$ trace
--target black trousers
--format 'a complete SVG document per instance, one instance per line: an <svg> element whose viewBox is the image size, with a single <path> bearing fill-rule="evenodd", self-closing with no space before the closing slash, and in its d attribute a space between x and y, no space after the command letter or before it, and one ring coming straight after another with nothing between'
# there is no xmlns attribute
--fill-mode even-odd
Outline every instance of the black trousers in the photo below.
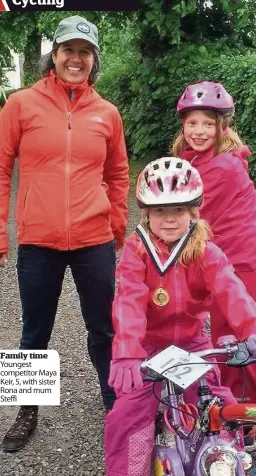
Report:
<svg viewBox="0 0 256 476"><path fill-rule="evenodd" d="M104 404L107 408L112 408L115 398L114 391L107 385L111 355L111 348L113 333L111 317L112 302L114 295L115 251L113 240L109 243L73 250L63 251L31 245L20 245L18 249L17 271L23 315L23 330L20 345L20 349L46 349L51 336L66 267L70 266L80 300L81 310L88 333L88 349L90 357L97 370Z"/></svg>

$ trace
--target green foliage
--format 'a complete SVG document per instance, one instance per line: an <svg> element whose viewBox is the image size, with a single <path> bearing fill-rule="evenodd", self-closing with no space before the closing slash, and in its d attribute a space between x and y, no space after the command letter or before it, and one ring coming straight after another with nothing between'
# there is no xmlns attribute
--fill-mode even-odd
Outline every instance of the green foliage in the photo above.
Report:
<svg viewBox="0 0 256 476"><path fill-rule="evenodd" d="M17 91L23 88L18 88L20 89L9 89L4 91L5 94L5 98L4 95L1 95L0 96L0 108L3 107L6 101L7 98L8 100L8 96L12 93ZM0 93L1 94L1 90Z"/></svg>
<svg viewBox="0 0 256 476"><path fill-rule="evenodd" d="M224 39L236 46L240 44L253 45L255 38L255 11L254 0L213 0L209 3L202 0L141 0L138 12L107 12L87 11L79 12L80 15L97 24L99 31L101 48L105 46L105 38L110 39L110 33L114 33L114 45L118 48L114 32L119 29L119 33L126 35L126 27L133 24L138 51L145 57L153 58L164 53L184 42L195 43L201 42L202 46L205 40ZM70 15L79 13L72 11L49 12L45 12L9 13L0 12L0 47L2 42L8 52L12 49L16 52L25 54L24 75L25 85L36 79L37 69L40 53L40 47L41 38L47 38L52 40L54 32L60 20ZM6 57L4 49L0 48L0 68L2 59Z"/></svg>
<svg viewBox="0 0 256 476"><path fill-rule="evenodd" d="M179 121L176 115L176 104L185 86L189 83L205 79L221 81L236 99L237 113L237 128L242 137L256 153L256 144L254 119L256 112L255 78L256 64L256 54L253 47L255 40L254 27L256 7L252 1L226 0L213 0L211 9L202 0L179 0L142 0L136 22L130 22L130 31L126 39L126 49L120 37L115 45L115 55L113 51L106 55L104 73L97 86L101 94L116 104L121 111L124 122L129 153L132 159L149 160L170 153L170 147L180 127ZM254 159L251 163L251 171L256 179L256 165Z"/></svg>
<svg viewBox="0 0 256 476"><path fill-rule="evenodd" d="M125 21L125 27L120 29L120 26L112 25L107 24L105 30L103 25L103 46L101 50L102 74L96 84L96 88L106 99L110 99L122 112L124 116L128 116L131 103L131 99L133 96L132 84L136 81L136 71L139 66L140 56L139 52L135 45L136 33L138 33L134 26L133 17Z"/></svg>
<svg viewBox="0 0 256 476"><path fill-rule="evenodd" d="M235 46L244 45L248 45L252 46L256 41L255 28L255 2L251 0L212 0L209 2L202 0L141 0L138 15L138 26L140 30L140 36L139 47L144 56L146 55L152 57L170 49L174 45L178 45L185 42L190 43L204 43L205 40L224 39L228 40L229 44Z"/></svg>

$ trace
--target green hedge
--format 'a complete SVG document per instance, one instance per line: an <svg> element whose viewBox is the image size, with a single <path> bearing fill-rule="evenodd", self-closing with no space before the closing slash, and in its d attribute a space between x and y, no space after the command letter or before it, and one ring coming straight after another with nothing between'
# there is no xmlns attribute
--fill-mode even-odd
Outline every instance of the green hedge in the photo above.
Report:
<svg viewBox="0 0 256 476"><path fill-rule="evenodd" d="M197 46L193 45L181 47L164 56L155 58L154 61L144 58L143 65L135 55L133 62L127 63L124 57L123 62L116 63L114 69L109 67L97 84L97 88L102 95L116 104L119 108L123 118L130 157L136 159L146 159L150 160L169 153L171 144L179 128L179 122L176 115L176 105L184 87L192 82L203 80L212 80L221 81L236 101L236 122L235 126L238 132L250 148L256 155L256 54L248 52L244 55L228 50L224 55L219 44L219 48L215 45ZM251 172L256 180L256 163L253 158L250 164Z"/></svg>

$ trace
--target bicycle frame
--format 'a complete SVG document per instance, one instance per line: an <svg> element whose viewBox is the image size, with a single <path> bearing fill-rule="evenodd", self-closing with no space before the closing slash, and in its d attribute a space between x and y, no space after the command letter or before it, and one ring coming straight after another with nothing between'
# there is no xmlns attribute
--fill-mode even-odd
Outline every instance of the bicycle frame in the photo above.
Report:
<svg viewBox="0 0 256 476"><path fill-rule="evenodd" d="M244 476L244 471L243 462L238 452L229 445L228 441L226 444L221 440L219 435L212 435L206 436L201 429L196 427L186 437L186 433L183 429L181 422L179 410L170 407L169 411L172 424L176 431L185 437L183 440L179 434L175 434L175 439L176 449L172 448L166 448L155 445L155 458L167 463L171 461L171 468L169 473L164 473L176 476L206 476L210 475L207 463L207 459L211 460L211 453L213 458L217 460L222 454L228 454L231 468L230 476ZM168 383L169 389L171 393L168 397L168 403L173 406L178 406L178 400L173 383ZM201 379L200 384L204 385L204 379ZM215 451L211 452L214 447ZM155 476L158 476L157 471Z"/></svg>
<svg viewBox="0 0 256 476"><path fill-rule="evenodd" d="M177 393L175 385L172 382L165 380L165 386L168 391L168 396L164 399L168 407L168 418L175 431L175 440L176 448L170 448L161 446L156 444L154 449L155 465L155 475L158 476L170 475L175 476L215 476L224 474L216 467L223 460L230 471L225 470L225 476L245 476L245 471L243 461L242 453L233 448L231 443L222 441L219 433L224 420L237 420L256 421L256 405L242 404L228 405L221 408L218 404L214 404L206 411L209 418L208 432L203 432L201 427L197 425L190 432L186 432L181 422L180 411L178 408L180 397ZM227 349L213 349L195 353L201 357L213 357L219 354L227 354ZM198 402L212 401L214 397L209 393L200 398ZM199 387L207 387L207 383L205 377L199 378ZM163 474L163 467L167 468ZM229 347L229 353L233 348Z"/></svg>

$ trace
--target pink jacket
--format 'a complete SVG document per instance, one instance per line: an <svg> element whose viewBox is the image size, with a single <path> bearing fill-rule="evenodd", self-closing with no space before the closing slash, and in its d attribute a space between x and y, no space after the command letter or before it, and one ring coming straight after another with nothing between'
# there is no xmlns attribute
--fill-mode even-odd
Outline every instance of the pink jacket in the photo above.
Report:
<svg viewBox="0 0 256 476"><path fill-rule="evenodd" d="M235 274L233 266L229 263L224 253L212 242L208 241L203 258L185 267L177 263L169 268L165 276L160 276L152 260L138 235L133 233L124 246L117 271L118 287L113 306L113 322L115 333L113 344L112 358L143 358L147 355L142 346L147 344L160 349L172 344L185 348L201 331L208 311L211 294L216 296L219 306L234 330L235 335L241 340L245 339L252 333L256 333L256 303L248 294L244 285ZM160 287L164 288L170 296L169 304L159 308L152 299L155 290ZM159 241L158 246L162 247L159 256L162 263L166 261L169 255L168 247Z"/></svg>
<svg viewBox="0 0 256 476"><path fill-rule="evenodd" d="M247 171L248 167L248 163L246 158L251 155L249 148L245 147L240 149L213 157L213 153L211 149L205 153L196 153L193 149L185 150L182 154L182 158L192 162L193 166L197 168L202 178L204 185L204 200L203 205L200 210L201 217L209 222L212 228L214 235L214 242L224 251L228 258L237 270L244 271L252 269L256 269L256 191Z"/></svg>

